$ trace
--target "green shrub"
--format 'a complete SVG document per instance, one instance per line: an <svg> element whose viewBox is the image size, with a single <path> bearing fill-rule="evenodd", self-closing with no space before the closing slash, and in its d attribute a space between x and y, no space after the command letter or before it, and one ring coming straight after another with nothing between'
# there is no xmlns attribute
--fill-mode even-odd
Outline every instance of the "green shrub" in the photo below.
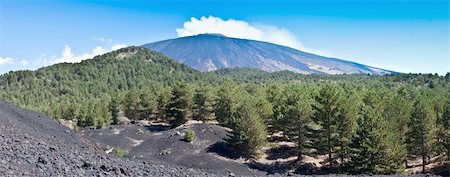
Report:
<svg viewBox="0 0 450 177"><path fill-rule="evenodd" d="M118 157L122 157L123 153L123 149L119 146L114 150L114 154Z"/></svg>
<svg viewBox="0 0 450 177"><path fill-rule="evenodd" d="M184 140L187 142L192 142L195 138L195 132L191 129L189 128L185 134L184 136Z"/></svg>

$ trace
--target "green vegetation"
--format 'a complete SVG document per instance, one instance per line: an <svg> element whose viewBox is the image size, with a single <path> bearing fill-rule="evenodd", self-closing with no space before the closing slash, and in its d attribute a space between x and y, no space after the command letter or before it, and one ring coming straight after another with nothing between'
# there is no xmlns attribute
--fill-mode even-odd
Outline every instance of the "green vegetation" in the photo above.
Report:
<svg viewBox="0 0 450 177"><path fill-rule="evenodd" d="M214 108L214 96L211 91L211 89L207 86L200 86L200 87L196 89L196 92L194 98L194 109L193 107L194 115L194 119L200 120L204 121L213 120L215 119Z"/></svg>
<svg viewBox="0 0 450 177"><path fill-rule="evenodd" d="M256 157L260 154L259 150L264 146L266 142L267 134L266 128L256 110L255 102L251 98L247 98L237 109L232 115L230 123L230 128L234 130L230 132L230 136L226 140L236 149L240 150L244 156L251 157Z"/></svg>
<svg viewBox="0 0 450 177"><path fill-rule="evenodd" d="M299 159L301 159L306 147L310 147L309 142L308 132L311 127L311 118L314 112L312 106L313 101L311 97L308 93L308 90L303 87L296 86L292 86L288 88L286 103L281 104L286 106L286 108L284 112L282 129L290 140L296 142L297 146L298 153L297 155Z"/></svg>
<svg viewBox="0 0 450 177"><path fill-rule="evenodd" d="M122 157L123 155L123 151L122 147L119 146L115 148L114 153L117 157Z"/></svg>
<svg viewBox="0 0 450 177"><path fill-rule="evenodd" d="M362 171L377 174L388 174L394 172L389 168L392 162L397 162L399 159L393 159L389 156L390 150L396 150L392 147L395 142L390 137L387 120L382 117L382 105L381 98L377 93L369 92L363 97L363 104L361 108L361 115L358 120L358 127L356 132L353 137L350 146L350 159L348 163L349 171L356 174ZM393 168L399 168L399 166Z"/></svg>
<svg viewBox="0 0 450 177"><path fill-rule="evenodd" d="M403 172L408 160L423 160L425 165L430 157L446 156L450 159L450 73L444 77L430 74L397 74L385 76L353 75L303 75L285 71L272 73L247 68L233 69L225 69L213 72L201 73L168 58L159 53L138 47L128 47L76 64L59 64L33 71L16 71L0 76L0 98L26 108L42 112L56 119L76 120L78 128L91 127L100 128L117 121L124 116L132 120L146 120L166 122L176 126L180 125L191 119L202 120L216 120L222 125L231 128L227 142L247 156L252 157L258 156L267 141L267 135L281 131L284 139L297 143L297 157L325 155L327 167L337 168L343 173L374 173L387 174Z"/></svg>
<svg viewBox="0 0 450 177"><path fill-rule="evenodd" d="M192 113L192 97L191 99L192 94L186 84L186 83L182 82L178 82L172 91L172 97L170 101L166 111L169 122L175 127L181 125L185 123L190 119L191 119Z"/></svg>
<svg viewBox="0 0 450 177"><path fill-rule="evenodd" d="M313 117L314 122L318 128L312 130L315 137L313 139L313 145L316 150L318 154L322 155L327 154L328 158L329 166L332 167L334 161L333 154L338 146L338 121L339 111L337 106L341 96L341 92L339 87L330 85L325 85L319 92L319 94L315 98L316 102L313 106L315 113Z"/></svg>
<svg viewBox="0 0 450 177"><path fill-rule="evenodd" d="M429 102L423 98L418 98L418 100L414 103L413 110L410 123L410 146L409 150L411 155L421 156L422 162L422 171L425 171L425 166L427 162L426 161L429 155L433 152L433 147L437 146L436 137L436 116Z"/></svg>
<svg viewBox="0 0 450 177"><path fill-rule="evenodd" d="M187 130L184 136L184 141L189 142L190 142L194 141L196 136L195 137L195 132L190 128L188 129Z"/></svg>

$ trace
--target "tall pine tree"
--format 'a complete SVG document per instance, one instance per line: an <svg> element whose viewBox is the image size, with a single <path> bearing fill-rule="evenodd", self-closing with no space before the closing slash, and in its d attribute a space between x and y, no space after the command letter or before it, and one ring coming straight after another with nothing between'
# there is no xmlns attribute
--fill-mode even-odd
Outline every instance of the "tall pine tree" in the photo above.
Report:
<svg viewBox="0 0 450 177"><path fill-rule="evenodd" d="M181 125L187 122L192 116L192 95L186 83L184 82L178 82L174 88L173 86L172 92L172 96L168 106L167 107L167 115L169 119L170 124L174 127Z"/></svg>
<svg viewBox="0 0 450 177"><path fill-rule="evenodd" d="M421 157L422 161L422 172L425 172L425 167L427 163L426 160L432 152L434 146L437 144L436 139L436 135L437 131L436 126L436 115L431 104L430 105L429 101L422 97L419 97L414 104L412 114L411 120L409 125L410 129L409 136L410 141L409 148L409 153L414 156Z"/></svg>
<svg viewBox="0 0 450 177"><path fill-rule="evenodd" d="M261 119L258 114L255 107L255 101L250 98L244 100L244 104L240 104L240 106L232 113L232 117L229 125L232 130L226 140L230 145L244 153L243 155L247 157L254 157L258 156L261 149L267 142L267 132L266 127Z"/></svg>
<svg viewBox="0 0 450 177"><path fill-rule="evenodd" d="M407 162L407 158L408 150L407 152L408 134L407 136L408 130L408 125L411 118L411 114L413 103L411 100L399 95L391 95L386 101L385 103L383 115L388 122L389 130L395 130L391 135L395 142L393 149L390 154L393 158L391 159L397 159L397 161L392 161L391 165L395 166L399 166L405 162ZM407 165L406 163L403 168L399 168L400 171L404 169Z"/></svg>
<svg viewBox="0 0 450 177"><path fill-rule="evenodd" d="M194 113L193 118L199 120L206 121L215 119L214 107L214 98L209 87L205 86L199 86L201 87L197 88L194 96Z"/></svg>
<svg viewBox="0 0 450 177"><path fill-rule="evenodd" d="M344 164L346 159L348 159L348 152L349 150L348 145L350 144L352 137L356 130L357 125L357 121L360 107L360 100L356 94L350 91L346 91L348 92L344 94L345 98L339 100L337 107L338 111L337 121L336 119L337 126L336 131L337 135L336 140L337 145L336 154L339 159L341 166L342 171L342 164Z"/></svg>
<svg viewBox="0 0 450 177"><path fill-rule="evenodd" d="M447 101L444 108L444 111L442 119L442 128L440 131L443 136L444 141L442 143L445 150L446 155L447 153L448 173L450 173L450 97L447 97Z"/></svg>
<svg viewBox="0 0 450 177"><path fill-rule="evenodd" d="M235 83L233 81L229 80L225 80L221 87L219 89L217 95L215 114L216 118L219 123L220 124L224 126L229 126L230 120L231 117L233 112L235 112L238 102L237 87Z"/></svg>
<svg viewBox="0 0 450 177"><path fill-rule="evenodd" d="M276 85L270 85L266 91L267 102L268 101L272 104L273 114L269 118L265 120L266 124L269 125L269 130L272 134L273 133L277 131L283 131L282 125L283 123L283 118L284 114L286 111L286 106L285 102L286 100L286 96L283 91L285 91L280 86Z"/></svg>
<svg viewBox="0 0 450 177"><path fill-rule="evenodd" d="M363 100L363 104L358 122L357 130L352 139L350 146L350 160L345 165L350 173L358 174L362 173L389 174L395 172L396 168L392 169L390 165L391 160L389 155L389 151L396 150L392 148L393 143L397 143L390 136L391 131L389 130L388 123L383 116L383 103L380 96L373 92L367 92Z"/></svg>
<svg viewBox="0 0 450 177"><path fill-rule="evenodd" d="M320 91L316 98L315 97L316 104L312 104L315 111L313 118L314 123L319 127L313 130L312 134L314 137L312 138L313 142L312 143L318 154L327 154L328 158L327 158L330 168L334 161L333 154L335 153L335 149L338 145L337 142L338 136L337 136L339 108L338 107L341 92L337 86L329 85L325 85Z"/></svg>
<svg viewBox="0 0 450 177"><path fill-rule="evenodd" d="M310 147L309 134L310 133L311 119L314 113L311 105L312 105L313 100L304 87L302 89L299 85L294 87L289 87L287 92L286 107L286 111L283 117L283 130L286 136L297 144L297 156L299 161L302 160L302 155L305 154L305 149Z"/></svg>

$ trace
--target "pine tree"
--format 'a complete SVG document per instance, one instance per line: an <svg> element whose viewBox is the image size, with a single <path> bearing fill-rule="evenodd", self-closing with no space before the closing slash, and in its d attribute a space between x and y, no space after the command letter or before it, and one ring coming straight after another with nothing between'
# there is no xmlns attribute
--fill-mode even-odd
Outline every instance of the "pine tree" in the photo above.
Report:
<svg viewBox="0 0 450 177"><path fill-rule="evenodd" d="M448 168L449 171L448 171L450 174L450 97L447 97L447 101L444 108L444 111L442 119L442 128L440 131L443 136L444 141L442 143L446 152L445 152L447 155L447 159L449 167Z"/></svg>
<svg viewBox="0 0 450 177"><path fill-rule="evenodd" d="M136 89L131 89L128 93L125 100L124 104L125 109L124 110L125 116L131 120L135 120L140 119L140 111L142 106L140 102L140 94L138 90Z"/></svg>
<svg viewBox="0 0 450 177"><path fill-rule="evenodd" d="M206 121L215 119L214 110L214 98L209 87L205 86L202 86L198 88L197 87L196 92L194 98L194 115L193 117L198 120Z"/></svg>
<svg viewBox="0 0 450 177"><path fill-rule="evenodd" d="M277 131L283 130L282 126L283 122L284 113L286 112L285 104L286 100L285 95L282 88L281 88L277 85L271 85L266 91L266 95L267 99L273 106L272 110L273 114L269 118L265 120L266 124L269 125L269 129L271 133L273 133Z"/></svg>
<svg viewBox="0 0 450 177"><path fill-rule="evenodd" d="M158 100L157 117L160 119L167 121L166 118L167 113L165 112L168 110L167 105L168 107L171 97L171 89L169 88L162 88L159 93L158 96Z"/></svg>
<svg viewBox="0 0 450 177"><path fill-rule="evenodd" d="M390 139L388 125L387 121L382 116L383 112L381 99L375 92L368 92L363 100L364 104L361 109L361 115L358 120L358 125L356 133L353 137L350 146L350 160L345 165L348 171L355 174L366 173L384 174L388 173L392 173L392 169L389 168L390 158L389 160L388 152L392 150L391 146L394 141Z"/></svg>
<svg viewBox="0 0 450 177"><path fill-rule="evenodd" d="M269 102L263 97L261 96L256 96L258 97L254 98L258 100L256 104L257 110L258 115L259 115L265 124L266 124L266 121L264 120L267 120L271 118L273 114L273 105Z"/></svg>
<svg viewBox="0 0 450 177"><path fill-rule="evenodd" d="M316 102L313 106L315 113L313 117L313 120L316 125L318 125L318 128L312 130L312 136L314 136L312 139L312 143L318 154L328 154L328 162L330 167L332 166L334 159L332 155L335 151L336 146L338 146L337 141L338 138L337 133L337 123L339 111L338 107L338 103L340 98L340 92L336 86L326 85L320 90L319 95L315 97Z"/></svg>
<svg viewBox="0 0 450 177"><path fill-rule="evenodd" d="M286 111L283 118L283 128L284 134L297 144L297 155L299 162L302 158L302 156L305 152L305 148L310 146L308 137L311 123L311 118L314 113L311 105L313 100L307 93L304 89L298 89L298 85L297 87L289 89L287 93L286 107Z"/></svg>
<svg viewBox="0 0 450 177"><path fill-rule="evenodd" d="M167 115L169 117L169 121L173 127L175 127L183 124L187 122L192 116L192 97L188 87L185 82L178 82L176 86L173 88L172 92L172 96L170 102L168 106Z"/></svg>
<svg viewBox="0 0 450 177"><path fill-rule="evenodd" d="M245 101L245 104L241 104L236 110L236 111L232 113L232 117L229 124L232 130L226 140L231 146L240 151L244 153L242 154L247 157L254 157L258 156L261 149L266 143L267 139L267 132L266 127L263 123L256 110L254 101L247 98Z"/></svg>
<svg viewBox="0 0 450 177"><path fill-rule="evenodd" d="M357 121L360 107L360 101L358 97L355 93L348 93L345 95L345 99L339 99L337 107L338 115L336 120L337 126L336 130L337 134L336 141L337 145L336 154L340 159L341 169L342 171L342 165L348 157L348 153L349 149L348 147L351 141L352 137L356 130L357 125Z"/></svg>
<svg viewBox="0 0 450 177"><path fill-rule="evenodd" d="M140 115L140 119L142 120L146 119L147 120L155 119L157 116L158 102L158 98L154 90L152 89L146 89L148 90L143 90L140 95L140 102L142 109Z"/></svg>
<svg viewBox="0 0 450 177"><path fill-rule="evenodd" d="M112 121L113 123L117 123L118 122L118 118L120 110L120 108L119 110L120 102L117 97L117 96L113 98L112 98L109 105L109 109L111 113L112 117Z"/></svg>
<svg viewBox="0 0 450 177"><path fill-rule="evenodd" d="M226 80L222 85L218 91L217 93L218 97L217 96L216 104L215 115L219 124L223 125L224 126L229 126L230 120L231 117L233 112L235 112L238 100L237 95L237 88L236 84L232 81L230 80Z"/></svg>
<svg viewBox="0 0 450 177"><path fill-rule="evenodd" d="M450 105L450 93L446 90L442 89L438 88L440 89L435 89L432 91L430 90L431 93L427 94L427 97L431 97L432 98L432 102L436 115L437 123L436 121L437 131L437 140L440 144L435 149L438 154L448 154L448 144L449 139L448 138L450 125L449 127Z"/></svg>
<svg viewBox="0 0 450 177"><path fill-rule="evenodd" d="M390 134L394 137L392 137L396 143L392 145L394 150L390 151L390 155L394 158L391 159L396 159L399 161L392 161L391 164L393 167L400 167L403 162L406 162L408 153L407 148L408 138L407 134L409 130L408 129L408 125L411 118L411 113L413 104L411 100L399 95L395 95L385 101L384 111L383 115L388 122L388 126L390 130L397 130ZM403 170L405 168L399 168L399 170ZM406 163L405 167L408 165Z"/></svg>
<svg viewBox="0 0 450 177"><path fill-rule="evenodd" d="M419 97L414 104L412 114L411 121L409 125L410 129L409 136L410 141L409 148L409 153L413 155L418 156L422 158L422 172L425 172L426 160L432 152L433 147L437 144L436 139L436 115L434 112L433 108L428 101L424 97Z"/></svg>

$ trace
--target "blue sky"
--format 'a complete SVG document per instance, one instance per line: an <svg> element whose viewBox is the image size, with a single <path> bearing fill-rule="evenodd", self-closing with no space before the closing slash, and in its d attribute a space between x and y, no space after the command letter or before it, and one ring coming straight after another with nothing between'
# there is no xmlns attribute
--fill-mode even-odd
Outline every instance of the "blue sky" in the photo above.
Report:
<svg viewBox="0 0 450 177"><path fill-rule="evenodd" d="M450 71L449 42L449 1L375 1L341 1L337 0L319 1L213 1L16 1L1 0L0 5L0 75L13 70L34 69L60 62L75 62L125 46L136 45L203 32L221 32L240 37L267 41L285 45L310 52L357 62L368 65L401 72L426 73L438 73L442 75ZM253 36L251 32L242 29L251 29L260 32L260 36ZM227 29L216 29L218 25Z"/></svg>

